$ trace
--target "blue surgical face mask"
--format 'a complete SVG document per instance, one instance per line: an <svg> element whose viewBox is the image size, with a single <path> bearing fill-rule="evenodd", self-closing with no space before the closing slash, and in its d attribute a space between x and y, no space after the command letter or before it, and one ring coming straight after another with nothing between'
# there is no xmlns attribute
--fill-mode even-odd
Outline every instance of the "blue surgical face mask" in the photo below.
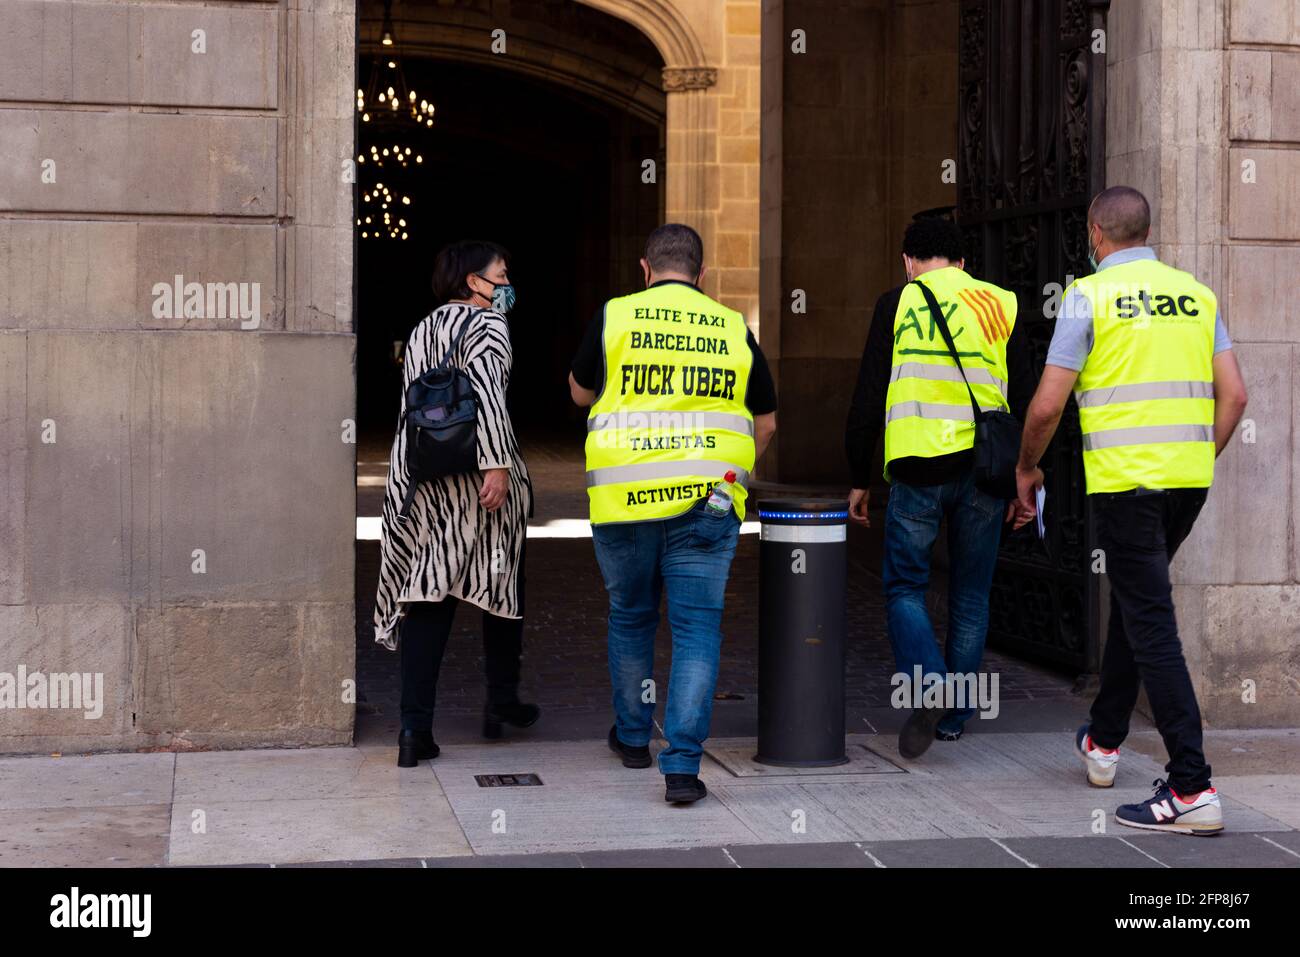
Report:
<svg viewBox="0 0 1300 957"><path fill-rule="evenodd" d="M493 310L505 316L516 302L516 291L511 283L496 283L479 273L479 277L493 286L494 290L491 300Z"/></svg>
<svg viewBox="0 0 1300 957"><path fill-rule="evenodd" d="M1091 245L1090 233L1089 235L1088 241L1089 249L1088 260L1092 270L1095 274L1098 270L1099 263L1096 257L1097 249Z"/></svg>

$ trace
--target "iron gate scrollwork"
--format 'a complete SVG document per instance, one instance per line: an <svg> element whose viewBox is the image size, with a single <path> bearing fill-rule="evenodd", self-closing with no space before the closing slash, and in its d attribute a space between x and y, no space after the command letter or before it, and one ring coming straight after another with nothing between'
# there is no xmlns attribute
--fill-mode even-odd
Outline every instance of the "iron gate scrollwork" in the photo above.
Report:
<svg viewBox="0 0 1300 957"><path fill-rule="evenodd" d="M1041 373L1054 326L1055 305L1069 278L1087 274L1086 205L1104 183L1105 17L1110 0L961 0L959 25L958 218L965 242L968 272L1016 292L1019 305L1018 327L1022 328L1037 372ZM1033 659L1095 673L1099 662L1099 576L1092 573L1092 542L1085 490L1077 412L1072 399L1043 462L1048 492L1046 541L1040 543L1033 525L1003 538L990 601L989 643Z"/></svg>

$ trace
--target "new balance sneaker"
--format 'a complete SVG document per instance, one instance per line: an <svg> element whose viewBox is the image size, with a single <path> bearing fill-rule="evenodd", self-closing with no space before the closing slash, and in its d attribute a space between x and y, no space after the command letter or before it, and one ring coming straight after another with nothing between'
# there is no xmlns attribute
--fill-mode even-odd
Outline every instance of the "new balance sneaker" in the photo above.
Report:
<svg viewBox="0 0 1300 957"><path fill-rule="evenodd" d="M1088 782L1095 787L1113 787L1119 757L1119 748L1109 750L1101 748L1093 743L1089 735L1089 725L1084 725L1076 732L1076 752L1086 765Z"/></svg>
<svg viewBox="0 0 1300 957"><path fill-rule="evenodd" d="M1116 821L1127 826L1151 830L1207 836L1218 834L1224 830L1220 800L1214 787L1208 788L1195 795L1179 796L1162 778L1152 782L1156 790L1152 798L1140 803L1119 806L1115 815Z"/></svg>

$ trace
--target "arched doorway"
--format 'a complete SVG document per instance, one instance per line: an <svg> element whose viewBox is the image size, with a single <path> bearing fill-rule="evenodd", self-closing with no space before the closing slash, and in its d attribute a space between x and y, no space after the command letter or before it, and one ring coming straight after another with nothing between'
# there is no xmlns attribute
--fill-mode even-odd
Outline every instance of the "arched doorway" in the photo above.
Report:
<svg viewBox="0 0 1300 957"><path fill-rule="evenodd" d="M516 359L509 401L523 442L579 420L564 388L567 366L587 322L604 299L636 288L640 242L662 218L664 209L665 97L658 85L664 64L651 41L629 24L581 4L512 4L513 19L476 22L477 5L405 4L394 7L387 23L382 2L362 4L357 87L374 101L393 89L415 91L424 122L412 122L404 107L395 122L379 100L358 124L357 282L358 412L366 460L390 441L402 381L395 354L415 324L435 305L428 282L435 253L445 243L467 237L492 239L512 251L512 277L520 297L510 319ZM396 41L391 47L365 40L387 31ZM656 176L643 177L646 162L655 164Z"/></svg>
<svg viewBox="0 0 1300 957"><path fill-rule="evenodd" d="M568 398L567 370L583 331L602 301L640 287L639 257L647 232L670 216L706 227L705 214L669 197L710 194L690 181L702 179L704 166L669 159L690 144L673 134L671 96L707 96L708 88L675 75L651 37L623 19L573 0L457 0L398 0L387 25L383 0L359 3L357 87L369 105L388 89L389 62L399 62L405 90L434 105L433 122L422 127L358 121L355 236L358 417L357 665L359 705L358 739L387 736L397 715L397 656L373 645L372 619L378 556L378 528L389 450L400 404L401 369L393 351L435 304L429 282L434 253L444 242L469 237L492 239L509 248L519 299L509 318L515 358L508 402L536 486L562 469L559 481L539 490L536 526L585 517L581 456L584 416ZM528 546L530 620L567 618L566 582L547 578L584 561L595 571L589 543L546 536ZM453 720L481 707L481 670L477 663L478 616L462 609L440 682L439 713ZM397 235L361 236L381 224L383 211L401 225ZM564 637L531 625L528 642L548 642ZM539 697L555 702L556 691L538 687ZM375 210L378 195L391 202L388 210ZM391 151L383 167L374 162L385 147ZM391 48L379 42L386 29L394 36ZM392 159L399 140L405 167ZM558 607L539 608L533 595ZM372 68L383 78L372 89ZM530 670L530 679L554 680Z"/></svg>

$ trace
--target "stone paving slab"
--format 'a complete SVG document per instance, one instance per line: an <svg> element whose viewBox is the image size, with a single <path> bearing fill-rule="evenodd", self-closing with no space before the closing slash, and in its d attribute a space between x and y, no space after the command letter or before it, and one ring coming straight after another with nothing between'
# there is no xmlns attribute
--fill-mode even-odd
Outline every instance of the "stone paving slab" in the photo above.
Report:
<svg viewBox="0 0 1300 957"><path fill-rule="evenodd" d="M395 749L324 748L192 753L177 754L170 855L172 864L220 864L246 862L294 863L325 860L413 858L471 853L428 763L409 770L396 767ZM207 831L195 833L195 820L201 820Z"/></svg>
<svg viewBox="0 0 1300 957"><path fill-rule="evenodd" d="M579 855L580 866L587 868L615 868L624 867L647 868L736 868L737 864L727 849L715 847L695 847L679 849L652 848L648 849L589 852Z"/></svg>
<svg viewBox="0 0 1300 957"><path fill-rule="evenodd" d="M170 753L134 754L110 754L0 758L0 811L27 808L85 808L167 804L171 801L175 755Z"/></svg>
<svg viewBox="0 0 1300 957"><path fill-rule="evenodd" d="M582 866L578 855L570 853L541 853L539 854L504 854L476 855L464 857L422 860L419 865L430 868L576 868Z"/></svg>
<svg viewBox="0 0 1300 957"><path fill-rule="evenodd" d="M1217 790L1291 828L1300 828L1300 790L1293 775L1232 775L1228 776L1215 776L1214 783ZM1251 827L1252 830L1262 830L1266 828Z"/></svg>
<svg viewBox="0 0 1300 957"><path fill-rule="evenodd" d="M29 808L0 811L0 867L160 867L166 863L170 806L164 804L85 807Z"/></svg>
<svg viewBox="0 0 1300 957"><path fill-rule="evenodd" d="M911 774L948 780L959 779L983 784L1022 781L1034 784L1074 788L1085 780L1083 764L1073 751L1071 735L1056 733L1004 733L991 732L966 734L957 742L935 742L920 759L909 761L898 754L896 736L880 734L868 742L873 750L907 770ZM1148 788L1153 776L1164 776L1160 766L1144 755L1124 754L1116 781L1140 782Z"/></svg>
<svg viewBox="0 0 1300 957"><path fill-rule="evenodd" d="M759 840L720 800L707 800L691 806L675 806L665 803L663 778L655 768L630 770L622 766L603 742L519 743L509 748L447 747L433 764L438 779L475 853L490 854L696 846L732 842L750 843ZM484 788L477 786L474 775L537 772L545 783L542 787Z"/></svg>
<svg viewBox="0 0 1300 957"><path fill-rule="evenodd" d="M1001 837L1024 833L1020 822L990 801L984 799L979 790L957 782L927 781L918 778L895 776L874 776L864 785L844 783L807 785L807 790L849 827L856 839L862 841L962 837Z"/></svg>
<svg viewBox="0 0 1300 957"><path fill-rule="evenodd" d="M449 856L472 853L446 802L428 782L423 792L411 791L395 796L327 799L271 799L230 802L198 802L195 808L178 801L172 818L169 863L180 865L268 862L276 864L332 860ZM206 832L193 833L194 811L202 811Z"/></svg>
<svg viewBox="0 0 1300 957"><path fill-rule="evenodd" d="M375 796L398 798L409 795L439 797L436 781L425 765L410 770L396 767L396 746L387 749L345 748L283 749L192 753L177 754L174 793L175 804L239 802L273 800L342 799Z"/></svg>
<svg viewBox="0 0 1300 957"><path fill-rule="evenodd" d="M814 843L851 842L859 836L852 824L844 820L817 795L812 784L767 782L761 785L736 787L711 786L710 795L724 805L763 843L810 844ZM859 789L854 792L856 800L863 800L866 792Z"/></svg>
<svg viewBox="0 0 1300 957"><path fill-rule="evenodd" d="M1230 867L1258 867L1277 868L1300 867L1300 857L1292 856L1284 849L1277 847L1277 837L1272 834L1265 835L1228 830L1216 836L1207 837L1173 833L1159 833L1126 828L1123 838L1167 867L1198 867L1207 868ZM1225 812L1225 823L1229 829L1233 827L1233 821Z"/></svg>
<svg viewBox="0 0 1300 957"><path fill-rule="evenodd" d="M1268 841L1280 846L1285 850L1295 855L1300 862L1300 831L1293 830L1284 832L1273 832L1265 835Z"/></svg>
<svg viewBox="0 0 1300 957"><path fill-rule="evenodd" d="M1036 867L1056 868L1063 867L1160 869L1162 864L1121 835L1112 833L1108 836L1011 838L1003 842L1006 847ZM1122 826L1116 825L1118 831Z"/></svg>
<svg viewBox="0 0 1300 957"><path fill-rule="evenodd" d="M1023 868L1027 866L992 839L982 838L931 839L883 842L879 841L863 842L858 845L871 866L891 868L970 867L1003 869L1010 868Z"/></svg>
<svg viewBox="0 0 1300 957"><path fill-rule="evenodd" d="M731 858L741 868L777 867L782 868L872 868L877 867L863 851L861 845L849 843L737 845L727 848Z"/></svg>

